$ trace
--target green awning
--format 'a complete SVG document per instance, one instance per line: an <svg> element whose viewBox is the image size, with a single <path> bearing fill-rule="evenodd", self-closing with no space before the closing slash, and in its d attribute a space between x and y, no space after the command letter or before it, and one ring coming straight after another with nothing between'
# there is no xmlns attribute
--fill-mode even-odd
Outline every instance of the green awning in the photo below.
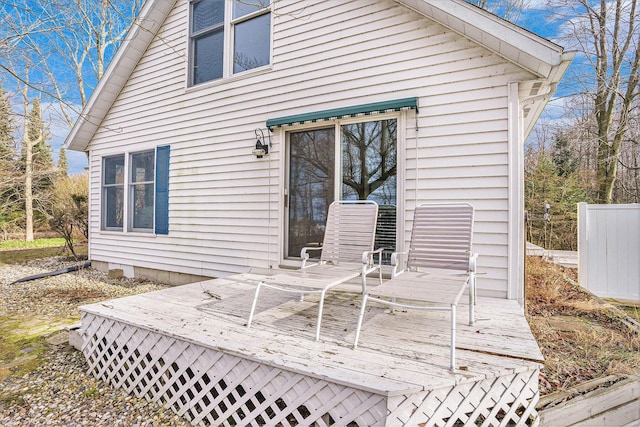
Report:
<svg viewBox="0 0 640 427"><path fill-rule="evenodd" d="M267 120L266 125L271 131L274 128L298 124L311 123L322 121L369 115L389 112L413 109L418 111L418 99L415 97L389 101L373 103L356 106L327 110L276 118Z"/></svg>

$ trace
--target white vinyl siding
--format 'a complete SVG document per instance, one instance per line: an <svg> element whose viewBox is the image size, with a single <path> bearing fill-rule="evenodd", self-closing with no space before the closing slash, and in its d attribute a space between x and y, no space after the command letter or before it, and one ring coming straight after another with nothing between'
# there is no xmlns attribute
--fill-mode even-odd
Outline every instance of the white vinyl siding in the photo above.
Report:
<svg viewBox="0 0 640 427"><path fill-rule="evenodd" d="M459 200L471 202L476 208L474 251L479 253L479 292L507 296L509 199L507 82L531 78L529 73L393 1L286 1L273 3L273 54L271 68L186 89L188 36L188 0L178 0L163 27L130 77L91 143L91 258L97 260L209 276L277 268L282 255L283 212L284 128L273 131L271 153L261 160L252 155L256 128L265 129L266 119L410 97L419 97L419 114L412 111L401 114L404 150L398 152L404 164L398 197L404 202L404 241L408 241L414 207L420 203ZM123 235L99 231L101 157L125 151L138 151L171 144L169 236Z"/></svg>

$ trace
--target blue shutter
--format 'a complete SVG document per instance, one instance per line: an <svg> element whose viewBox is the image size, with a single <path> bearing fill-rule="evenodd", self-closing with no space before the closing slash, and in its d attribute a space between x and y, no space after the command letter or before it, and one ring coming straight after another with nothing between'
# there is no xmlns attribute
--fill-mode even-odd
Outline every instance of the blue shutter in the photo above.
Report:
<svg viewBox="0 0 640 427"><path fill-rule="evenodd" d="M156 148L156 180L155 184L156 188L155 195L155 234L168 234L168 212L169 208L168 199L169 173L170 146L160 146Z"/></svg>

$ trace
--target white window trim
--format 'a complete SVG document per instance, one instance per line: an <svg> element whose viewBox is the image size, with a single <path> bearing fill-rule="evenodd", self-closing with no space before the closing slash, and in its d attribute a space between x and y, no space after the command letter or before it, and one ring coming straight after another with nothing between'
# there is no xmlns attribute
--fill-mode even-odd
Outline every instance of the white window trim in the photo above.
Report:
<svg viewBox="0 0 640 427"><path fill-rule="evenodd" d="M269 6L238 18L232 20L233 6L233 0L225 0L225 8L223 29L224 33L223 76L220 78L196 84L193 81L192 66L193 62L192 32L192 2L188 0L188 26L186 34L186 40L187 52L185 88L187 92L194 89L198 89L210 87L270 71L273 66L273 39L274 23L273 25L274 0L270 1ZM233 59L234 43L233 30L235 25L269 12L271 21L269 35L270 39L269 48L269 63L265 65L233 74Z"/></svg>
<svg viewBox="0 0 640 427"><path fill-rule="evenodd" d="M126 197L127 192L127 181L128 177L127 166L127 153L112 153L114 154L105 155L100 158L100 219L100 226L99 228L101 232L111 232L120 234L125 231L126 227L125 228L127 213L124 205L123 208L123 224L122 229L117 229L114 227L106 227L106 220L107 214L106 212L107 206L105 202L106 198L106 188L104 183L106 170L105 167L105 160L108 158L113 158L122 156L124 157L123 174L123 192Z"/></svg>
<svg viewBox="0 0 640 427"><path fill-rule="evenodd" d="M134 228L133 223L134 217L133 210L129 208L132 207L134 194L133 187L139 184L149 184L149 181L138 182L134 183L128 180L126 181L127 189L125 200L127 200L127 205L125 206L128 220L126 228L127 232L132 233L141 233L146 234L151 233L155 234L155 225L156 181L156 168L157 166L156 149L140 150L129 152L126 158L125 163L127 173L127 178L133 176L132 166L133 167L131 159L134 154L153 152L153 163L154 167L153 176L153 190L154 202L152 208L152 222L150 228Z"/></svg>
<svg viewBox="0 0 640 427"><path fill-rule="evenodd" d="M157 165L157 147L144 149L105 154L100 157L100 207L99 228L97 232L102 234L121 235L125 234L145 236L156 235L155 230L155 213L156 181L155 176ZM131 173L131 155L138 153L148 152L154 150L154 183L153 187L154 197L154 216L151 229L132 228L133 217L129 214L133 196L131 190L132 184L129 180ZM105 228L106 207L104 195L104 175L105 171L104 164L104 159L118 156L124 156L124 165L123 188L124 193L123 220L123 226L121 230L113 228Z"/></svg>

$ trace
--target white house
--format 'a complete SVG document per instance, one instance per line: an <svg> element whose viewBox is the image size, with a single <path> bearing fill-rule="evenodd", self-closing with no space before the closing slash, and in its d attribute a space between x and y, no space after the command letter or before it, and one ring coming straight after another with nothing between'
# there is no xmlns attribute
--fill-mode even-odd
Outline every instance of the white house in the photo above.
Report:
<svg viewBox="0 0 640 427"><path fill-rule="evenodd" d="M384 245L400 251L408 241L414 207L423 202L468 201L476 207L473 248L479 255L479 294L522 300L523 294L523 144L573 57L559 46L461 0L261 0L257 2L233 0L147 0L137 21L103 77L65 143L69 149L88 152L90 173L90 259L97 268L122 270L126 276L146 276L174 283L299 265L299 246L317 241L327 203L337 198L369 197L386 206L396 225ZM263 157L256 148L256 139L269 148Z"/></svg>

